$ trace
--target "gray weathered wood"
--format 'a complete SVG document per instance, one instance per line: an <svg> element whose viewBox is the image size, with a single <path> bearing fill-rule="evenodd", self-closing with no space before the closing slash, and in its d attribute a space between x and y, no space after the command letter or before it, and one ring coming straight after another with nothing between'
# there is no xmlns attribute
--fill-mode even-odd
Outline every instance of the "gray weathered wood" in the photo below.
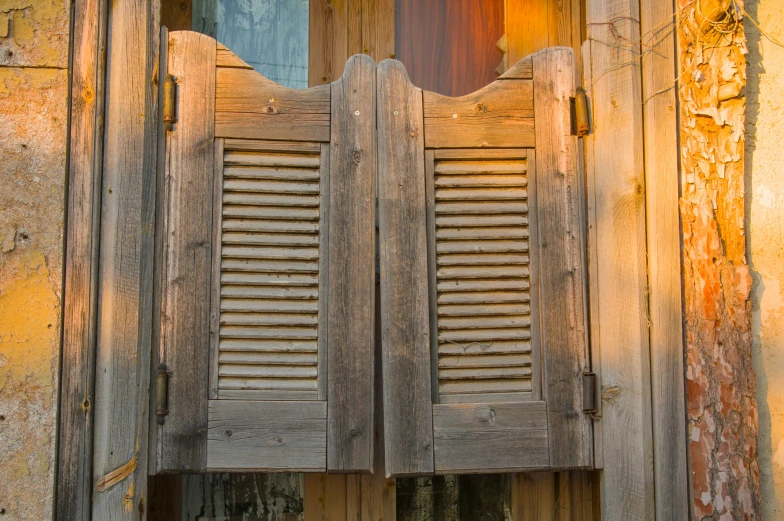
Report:
<svg viewBox="0 0 784 521"><path fill-rule="evenodd" d="M445 474L457 473L485 472L489 469L496 471L506 471L547 467L550 459L548 447L548 411L544 401L515 403L451 404L433 404L434 451L436 472Z"/></svg>
<svg viewBox="0 0 784 521"><path fill-rule="evenodd" d="M330 138L330 87L324 86L301 90L290 89L279 85L262 76L256 71L230 67L218 67L216 75L215 137L247 139L262 139L319 142L328 142Z"/></svg>
<svg viewBox="0 0 784 521"><path fill-rule="evenodd" d="M547 403L550 441L550 465L555 468L586 467L592 464L592 428L590 418L582 413L582 388L579 375L588 367L587 320L585 297L585 258L581 208L584 188L577 164L577 137L571 136L570 97L574 95L574 66L573 51L569 48L551 48L533 55L534 79L535 84L537 208L540 259L539 263L541 308L540 317L544 372L544 392Z"/></svg>
<svg viewBox="0 0 784 521"><path fill-rule="evenodd" d="M163 215L161 221L164 248L162 261L160 359L170 371L168 404L170 413L159 430L158 470L204 470L206 459L207 402L209 379L210 320L213 226L214 150L215 40L194 32L174 32L169 35L169 71L177 80L178 119L173 131L167 133Z"/></svg>
<svg viewBox="0 0 784 521"><path fill-rule="evenodd" d="M318 400L327 400L328 382L329 330L327 326L328 322L329 286L329 237L330 201L330 144L320 144L320 196L319 249L319 275L318 284L319 302L318 315L319 319L318 332L319 345L318 350Z"/></svg>
<svg viewBox="0 0 784 521"><path fill-rule="evenodd" d="M502 82L495 82L480 90L462 97L454 98L447 97L428 91L423 92L424 130L424 141L427 148L516 147L535 147L533 103L533 83L529 80L511 80Z"/></svg>
<svg viewBox="0 0 784 521"><path fill-rule="evenodd" d="M207 435L207 469L211 471L270 471L281 470L326 471L326 434L327 406L325 402L291 402L220 400L209 400L209 419Z"/></svg>
<svg viewBox="0 0 784 521"><path fill-rule="evenodd" d="M329 286L327 319L328 335L328 469L342 471L371 471L373 467L373 334L375 266L374 259L374 186L377 164L375 81L376 65L368 56L357 55L348 60L343 78L331 85L332 124L330 149L329 226Z"/></svg>
<svg viewBox="0 0 784 521"><path fill-rule="evenodd" d="M689 476L687 456L687 432L684 387L684 356L682 316L681 265L679 214L679 152L676 90L672 85L676 68L675 47L675 32L671 23L674 13L674 4L652 0L642 0L641 5L641 31L645 36L642 43L650 50L642 61L642 97L646 101L643 107L648 274L650 326L651 370L656 521L673 521L687 518L689 510Z"/></svg>
<svg viewBox="0 0 784 521"><path fill-rule="evenodd" d="M59 419L58 468L56 494L56 518L78 521L89 521L91 509L94 407L94 396L98 273L100 221L102 148L103 142L104 87L107 5L103 0L90 0L74 5L71 80L70 140L68 172L68 192L66 228L61 367Z"/></svg>
<svg viewBox="0 0 784 521"><path fill-rule="evenodd" d="M106 76L112 80L107 82L105 94L101 222L96 349L92 475L93 479L92 520L136 519L140 506L146 505L149 424L148 420L152 315L155 198L156 194L157 92L151 79L158 56L159 36L158 11L151 2L140 0L111 6L108 30Z"/></svg>
<svg viewBox="0 0 784 521"><path fill-rule="evenodd" d="M219 195L223 190L224 139L216 139L214 146L212 201L211 255L210 306L210 327L209 380L208 395L210 399L218 399L218 379L220 336L220 301L222 296L221 285L221 271L222 223L222 199Z"/></svg>
<svg viewBox="0 0 784 521"><path fill-rule="evenodd" d="M600 490L602 519L612 520L650 520L655 518L649 339L646 295L647 291L644 160L643 156L641 80L638 66L628 66L628 56L641 52L637 45L620 54L602 43L613 39L612 30L603 22L619 16L613 26L632 42L639 41L639 3L626 0L587 3L586 20L589 24L585 73L594 124L592 133L586 136L586 176L588 199L588 245L591 279L591 331L595 370L600 377L601 391L601 436L597 438L603 456Z"/></svg>
<svg viewBox="0 0 784 521"><path fill-rule="evenodd" d="M385 458L387 475L415 475L433 472L433 440L430 356L430 326L425 187L425 160L423 134L422 90L412 86L402 63L386 59L379 66L378 96L379 112L378 136L379 150L379 233L380 249L383 371L384 379Z"/></svg>

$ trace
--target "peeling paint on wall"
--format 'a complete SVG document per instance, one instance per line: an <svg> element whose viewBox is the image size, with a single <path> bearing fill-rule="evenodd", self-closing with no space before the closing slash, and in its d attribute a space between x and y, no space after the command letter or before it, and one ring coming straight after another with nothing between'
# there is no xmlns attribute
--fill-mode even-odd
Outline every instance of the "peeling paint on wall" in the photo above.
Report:
<svg viewBox="0 0 784 521"><path fill-rule="evenodd" d="M67 2L44 0L7 0L0 7L0 165L0 337L0 454L4 455L0 468L0 509L3 521L51 520L55 464L56 420L60 339L65 163L67 112L67 58L69 6Z"/></svg>
<svg viewBox="0 0 784 521"><path fill-rule="evenodd" d="M759 405L760 429L758 437L762 500L762 517L766 520L784 520L784 161L781 154L784 141L784 101L781 94L784 83L784 48L767 39L752 23L745 23L749 44L748 66L746 149L746 183L752 199L748 208L750 262L754 281L752 292L752 329L755 369L757 373L757 398ZM765 31L780 40L784 40L784 3L779 0L747 0L746 9Z"/></svg>
<svg viewBox="0 0 784 521"><path fill-rule="evenodd" d="M739 1L721 0L697 2L678 0L682 10L678 26L681 74L680 79L682 188L681 211L682 222L687 355L687 408L690 438L690 456L694 515L697 520L757 520L761 509L757 453L758 426L754 371L751 365L751 311L749 297L752 281L746 258L744 143L746 44Z"/></svg>

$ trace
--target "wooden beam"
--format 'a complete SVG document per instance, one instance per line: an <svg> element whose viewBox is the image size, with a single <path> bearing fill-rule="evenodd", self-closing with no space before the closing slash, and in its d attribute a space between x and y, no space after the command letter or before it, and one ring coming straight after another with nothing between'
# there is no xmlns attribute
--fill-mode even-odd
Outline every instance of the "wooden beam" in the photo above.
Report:
<svg viewBox="0 0 784 521"><path fill-rule="evenodd" d="M95 481L91 519L134 519L146 504L149 418L150 361L152 318L154 228L157 154L157 90L153 80L159 47L159 29L157 3L150 0L136 0L113 5L107 49L107 76L112 79L107 85L105 103L105 145L103 162L100 271L99 276L93 474Z"/></svg>
<svg viewBox="0 0 784 521"><path fill-rule="evenodd" d="M642 82L647 230L652 402L656 516L657 521L674 521L688 518L689 477L686 444L687 439L684 384L681 272L681 249L679 216L678 129L676 91L674 81L676 71L674 13L674 3L657 0L641 0L642 62Z"/></svg>
<svg viewBox="0 0 784 521"><path fill-rule="evenodd" d="M58 470L56 493L56 518L78 521L89 521L91 508L94 407L95 358L101 191L101 168L103 156L103 137L104 87L107 9L105 0L87 0L74 5L70 98L71 102L69 147L66 247L59 423Z"/></svg>
<svg viewBox="0 0 784 521"><path fill-rule="evenodd" d="M601 519L630 521L655 519L652 427L651 420L650 356L647 308L646 226L641 83L639 68L639 4L633 0L590 1L587 7L588 37L584 71L592 108L593 130L586 138L586 160L588 192L588 238L593 368L599 377L602 391L601 421L597 423L603 434L596 439L598 454L603 454L604 470L601 475ZM616 38L607 22L614 20L614 29L624 38Z"/></svg>
<svg viewBox="0 0 784 521"><path fill-rule="evenodd" d="M158 463L156 471L204 470L206 459L208 406L210 333L210 299L212 271L213 177L214 164L215 40L195 32L184 31L168 33L168 72L177 79L178 119L173 131L166 133L166 154L162 199L163 208L159 220L162 238L161 289L160 338L160 360L172 374L169 381L168 405L171 412L158 429Z"/></svg>

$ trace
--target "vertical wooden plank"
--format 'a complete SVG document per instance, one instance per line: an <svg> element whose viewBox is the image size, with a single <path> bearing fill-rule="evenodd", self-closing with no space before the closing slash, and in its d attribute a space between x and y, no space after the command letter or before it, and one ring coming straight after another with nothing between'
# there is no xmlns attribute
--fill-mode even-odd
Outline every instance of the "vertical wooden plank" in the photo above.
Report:
<svg viewBox="0 0 784 521"><path fill-rule="evenodd" d="M309 9L309 40L308 83L311 87L332 82L337 79L348 56L347 21L348 0L310 0Z"/></svg>
<svg viewBox="0 0 784 521"><path fill-rule="evenodd" d="M56 495L56 518L78 521L89 521L91 507L95 361L100 218L104 99L104 84L107 10L105 0L88 0L74 5L70 98L70 132L65 271L59 417L58 468Z"/></svg>
<svg viewBox="0 0 784 521"><path fill-rule="evenodd" d="M328 361L328 469L343 471L371 471L373 464L373 337L375 270L374 181L377 166L376 119L376 65L370 57L358 55L349 59L343 77L332 85L331 98L332 111L330 161L329 284L327 326L329 330Z"/></svg>
<svg viewBox="0 0 784 521"><path fill-rule="evenodd" d="M512 485L512 504L511 508L513 521L555 521L556 486L555 473L543 472L533 472L535 473L514 474Z"/></svg>
<svg viewBox="0 0 784 521"><path fill-rule="evenodd" d="M540 254L540 299L547 304L540 312L541 342L546 348L543 354L545 398L547 402L550 455L550 465L555 468L589 466L592 461L591 419L582 413L582 387L579 383L581 373L588 365L584 268L585 260L581 205L584 189L577 162L577 138L571 135L570 98L574 93L573 50L561 47L541 51L533 56L536 138L537 211Z"/></svg>
<svg viewBox="0 0 784 521"><path fill-rule="evenodd" d="M304 521L348 521L347 514L348 509L347 496L347 475L315 474L305 474L304 483ZM355 517L349 521L355 521Z"/></svg>
<svg viewBox="0 0 784 521"><path fill-rule="evenodd" d="M380 248L382 331L385 456L387 475L414 475L434 472L430 355L430 321L427 247L422 90L411 85L402 63L390 60L380 64L378 93L379 113L378 137L379 149L379 236Z"/></svg>
<svg viewBox="0 0 784 521"><path fill-rule="evenodd" d="M329 233L330 211L330 147L328 143L322 143L320 156L319 181L320 204L319 209L319 269L318 290L319 298L318 303L319 307L318 314L319 318L318 329L318 360L317 364L318 384L318 400L327 400L329 330L327 326L329 295Z"/></svg>
<svg viewBox="0 0 784 521"><path fill-rule="evenodd" d="M511 66L530 54L545 48L549 45L549 38L547 30L548 18L548 1L536 0L506 0L506 31L508 54L508 64Z"/></svg>
<svg viewBox="0 0 784 521"><path fill-rule="evenodd" d="M374 53L370 55L378 62L390 58L395 58L396 54L395 47L395 0L374 0L374 5L376 41Z"/></svg>
<svg viewBox="0 0 784 521"><path fill-rule="evenodd" d="M356 54L363 54L364 34L363 19L365 14L363 10L366 6L366 0L346 0L347 8L346 29L347 51L347 57Z"/></svg>
<svg viewBox="0 0 784 521"><path fill-rule="evenodd" d="M641 30L644 35L643 48L649 49L642 61L642 84L644 136L645 178L650 334L654 464L656 515L657 521L673 521L688 518L689 480L686 447L687 436L684 385L680 232L679 216L678 131L676 91L672 84L676 69L675 38L672 23L674 12L673 3L653 0L641 0Z"/></svg>
<svg viewBox="0 0 784 521"><path fill-rule="evenodd" d="M153 0L138 0L112 5L107 44L107 82L105 99L101 221L95 379L92 520L137 519L139 509L146 505L149 422L148 424L152 317L154 226L157 153L157 93L152 78L158 56L159 38L158 3Z"/></svg>
<svg viewBox="0 0 784 521"><path fill-rule="evenodd" d="M209 316L210 324L209 382L208 393L209 399L218 399L218 382L220 331L220 320L221 256L222 234L222 201L223 177L224 139L215 139L213 169L212 197L211 260L211 271L210 312Z"/></svg>
<svg viewBox="0 0 784 521"><path fill-rule="evenodd" d="M191 30L191 26L193 10L192 0L161 0L160 20L160 24L166 27L170 31Z"/></svg>
<svg viewBox="0 0 784 521"><path fill-rule="evenodd" d="M192 32L176 32L169 35L168 71L177 80L177 120L173 131L167 133L162 225L163 244L160 360L170 371L168 404L170 412L158 432L159 470L201 470L206 464L207 403L209 380L210 317L212 266L213 220L215 68L216 44L212 38Z"/></svg>
<svg viewBox="0 0 784 521"><path fill-rule="evenodd" d="M586 79L591 105L593 132L586 137L586 176L589 187L588 205L590 246L589 252L592 302L592 345L601 349L600 360L595 360L595 370L601 374L601 417L603 465L600 487L602 518L610 520L649 520L655 518L650 382L650 359L646 294L647 290L644 165L643 160L641 85L639 70L634 64L640 51L638 46L619 48L606 44L616 40L606 22L616 18L614 28L629 41L639 41L639 3L629 0L589 1L587 12L590 63L585 61Z"/></svg>

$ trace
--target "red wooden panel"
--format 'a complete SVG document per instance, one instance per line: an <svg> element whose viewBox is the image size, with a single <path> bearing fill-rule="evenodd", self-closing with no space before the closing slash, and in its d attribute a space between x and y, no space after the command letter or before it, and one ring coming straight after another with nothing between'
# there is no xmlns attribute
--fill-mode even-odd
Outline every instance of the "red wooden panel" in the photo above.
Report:
<svg viewBox="0 0 784 521"><path fill-rule="evenodd" d="M502 54L495 44L504 33L504 0L395 0L395 42L396 58L404 63L413 84L424 89L451 96L458 96L470 93L494 81L499 76L495 71L502 59Z"/></svg>

